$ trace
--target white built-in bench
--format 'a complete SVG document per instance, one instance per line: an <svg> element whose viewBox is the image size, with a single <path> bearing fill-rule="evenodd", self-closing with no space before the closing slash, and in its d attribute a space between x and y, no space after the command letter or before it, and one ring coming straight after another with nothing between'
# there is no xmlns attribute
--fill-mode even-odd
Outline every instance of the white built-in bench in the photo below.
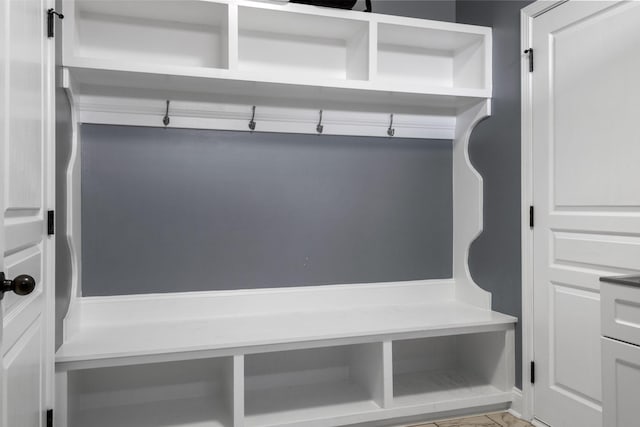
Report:
<svg viewBox="0 0 640 427"><path fill-rule="evenodd" d="M482 180L468 157L469 136L477 123L490 115L492 89L491 28L297 5L234 0L180 1L128 1L64 0L63 81L72 108L74 128L69 164L58 164L66 176L65 197L66 237L72 261L72 295L62 344L56 355L56 427L256 427L279 426L323 427L365 423L390 423L509 408L514 382L514 318L491 311L491 295L475 285L468 267L468 249L482 231ZM262 290L82 298L80 125L84 123L142 126L280 132L453 140L453 262L451 279L379 284L360 284Z"/></svg>
<svg viewBox="0 0 640 427"><path fill-rule="evenodd" d="M403 418L435 416L453 411L496 410L510 407L514 377L514 318L452 299L452 281L426 281L390 284L337 286L272 290L84 298L74 307L66 325L68 337L56 356L58 384L67 390L69 406L58 408L68 416L63 425L139 427L160 425L181 426L335 426Z"/></svg>

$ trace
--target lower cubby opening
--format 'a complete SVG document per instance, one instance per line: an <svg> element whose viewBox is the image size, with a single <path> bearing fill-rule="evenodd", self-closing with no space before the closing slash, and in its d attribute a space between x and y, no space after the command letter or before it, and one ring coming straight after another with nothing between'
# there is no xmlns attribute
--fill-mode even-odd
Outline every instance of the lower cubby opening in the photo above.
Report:
<svg viewBox="0 0 640 427"><path fill-rule="evenodd" d="M379 373L382 369L382 343L364 344L277 352L249 355L245 355L245 423L247 427L272 426L289 423L304 422L366 413L381 410L376 397L382 395L382 383L371 379L380 377Z"/></svg>
<svg viewBox="0 0 640 427"><path fill-rule="evenodd" d="M512 368L508 361L507 331L492 332L397 341L393 341L393 403L395 407L408 406L448 404L458 401L462 406L472 404L476 401L480 403L498 403L507 398L511 388Z"/></svg>
<svg viewBox="0 0 640 427"><path fill-rule="evenodd" d="M159 363L117 367L111 367L69 371L68 376L69 405L68 410L69 422L67 427L172 427L176 426L203 427L233 427L231 414L232 358L220 358Z"/></svg>

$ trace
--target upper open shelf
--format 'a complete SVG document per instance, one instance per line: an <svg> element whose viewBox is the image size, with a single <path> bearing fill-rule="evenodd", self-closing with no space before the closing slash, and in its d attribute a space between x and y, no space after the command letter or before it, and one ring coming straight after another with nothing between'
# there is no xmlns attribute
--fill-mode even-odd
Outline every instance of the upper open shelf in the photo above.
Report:
<svg viewBox="0 0 640 427"><path fill-rule="evenodd" d="M282 104L283 99L296 99L295 105L315 106L333 99L356 107L392 104L417 112L422 106L461 109L476 100L491 97L491 28L292 4L274 4L237 0L167 0L151 4L145 0L66 0L64 7L64 64L82 85L82 91L87 93L134 87L160 98L178 94L181 100L201 99L203 94L224 95L227 102L246 102L250 99Z"/></svg>

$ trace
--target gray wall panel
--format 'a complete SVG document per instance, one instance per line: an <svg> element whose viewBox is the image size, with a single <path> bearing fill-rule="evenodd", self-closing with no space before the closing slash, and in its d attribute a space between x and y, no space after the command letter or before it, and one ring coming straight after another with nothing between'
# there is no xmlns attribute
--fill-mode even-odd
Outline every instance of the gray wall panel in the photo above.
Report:
<svg viewBox="0 0 640 427"><path fill-rule="evenodd" d="M412 17L416 18L455 22L456 18L455 14L456 10L455 0L372 0L373 11L376 13ZM359 0L353 10L365 10L365 0Z"/></svg>
<svg viewBox="0 0 640 427"><path fill-rule="evenodd" d="M451 141L436 141L168 129L94 125L82 125L82 194L83 294L87 296L160 292L253 288L408 280L451 277L452 238Z"/></svg>

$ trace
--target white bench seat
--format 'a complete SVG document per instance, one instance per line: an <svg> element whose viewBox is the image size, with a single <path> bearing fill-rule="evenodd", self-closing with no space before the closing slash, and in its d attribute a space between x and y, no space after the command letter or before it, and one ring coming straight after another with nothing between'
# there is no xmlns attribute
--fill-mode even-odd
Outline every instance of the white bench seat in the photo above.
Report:
<svg viewBox="0 0 640 427"><path fill-rule="evenodd" d="M455 300L448 300L430 304L377 307L360 307L349 309L298 312L294 311L274 314L228 316L169 320L151 319L147 322L115 323L80 325L76 332L67 338L55 357L58 370L63 370L187 359L346 344L503 330L510 328L518 319L507 315L483 309Z"/></svg>

